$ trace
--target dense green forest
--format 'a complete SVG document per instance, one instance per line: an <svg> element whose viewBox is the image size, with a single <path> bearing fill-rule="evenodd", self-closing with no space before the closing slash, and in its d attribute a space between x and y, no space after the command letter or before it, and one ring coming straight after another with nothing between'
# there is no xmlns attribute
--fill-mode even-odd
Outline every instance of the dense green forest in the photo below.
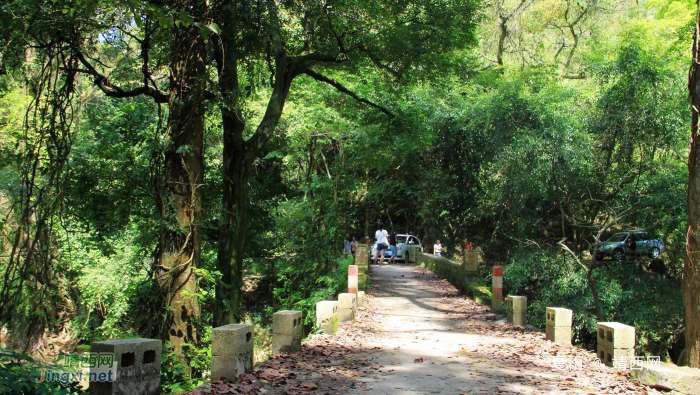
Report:
<svg viewBox="0 0 700 395"><path fill-rule="evenodd" d="M341 244L347 233L363 242L382 220L388 229L419 236L426 250L439 238L451 256L468 241L482 250L484 283L490 284L489 267L504 264L505 291L529 296L534 325L544 326L544 308L552 305L574 308L574 342L593 348L597 321L618 321L636 326L644 352L682 363L684 308L681 286L688 228L686 209L690 120L687 81L697 10L693 0L566 0L246 1L35 0L17 0L0 5L0 306L1 346L27 352L56 342L69 351L92 340L136 336L166 339L170 347L163 375L166 390L188 389L200 382L208 364L211 327L233 322L253 322L263 334L275 310L303 310L307 332L313 333L314 304L347 288ZM666 249L658 259L628 257L620 261L592 259L589 251L616 232L640 229L664 238Z"/></svg>

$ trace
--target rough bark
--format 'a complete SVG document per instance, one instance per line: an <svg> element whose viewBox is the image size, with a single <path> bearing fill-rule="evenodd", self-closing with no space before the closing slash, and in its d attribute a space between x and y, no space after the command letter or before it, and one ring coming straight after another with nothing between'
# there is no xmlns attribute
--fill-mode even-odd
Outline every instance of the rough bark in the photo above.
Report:
<svg viewBox="0 0 700 395"><path fill-rule="evenodd" d="M223 168L224 192L222 198L222 206L217 264L223 278L217 286L217 294L214 317L215 326L236 322L244 317L241 310L243 261L247 227L247 190L248 175L254 161L273 135L281 117L293 79L301 74L306 74L317 80L328 84L358 101L375 108L393 117L387 109L357 95L339 83L311 69L311 65L319 63L337 63L345 61L347 56L312 53L293 57L288 54L283 43L275 2L266 3L269 12L271 45L274 50L274 60L270 59L268 65L271 71L272 91L265 113L255 132L248 140L244 140L245 121L240 110L241 94L238 79L238 58L244 50L237 27L238 19L221 21L220 25L227 27L220 37L216 58L220 82L222 124L224 129ZM218 12L216 19L230 18L225 12ZM339 41L340 54L345 54L341 41ZM308 171L312 171L314 166L309 166Z"/></svg>
<svg viewBox="0 0 700 395"><path fill-rule="evenodd" d="M499 30L500 30L497 50L496 59L497 64L503 66L503 54L505 50L505 40L508 35L508 30L507 25L509 17L505 16L503 13L499 13Z"/></svg>
<svg viewBox="0 0 700 395"><path fill-rule="evenodd" d="M594 304L596 312L596 318L600 321L605 321L605 318L602 312L602 307L601 300L595 280L593 276L593 271L597 265L595 261L592 261L590 265L586 270L587 280L592 295L594 299Z"/></svg>
<svg viewBox="0 0 700 395"><path fill-rule="evenodd" d="M294 62L289 59L277 33L273 41L276 49L273 90L264 115L253 136L248 140L244 140L243 134L245 123L241 116L238 101L240 93L238 83L235 38L222 35L221 44L221 54L217 60L219 64L220 88L224 102L222 106L222 122L224 130L223 167L224 190L220 226L219 247L217 253L217 261L218 269L222 274L221 282L217 285L217 300L214 318L215 326L238 322L244 316L241 310L243 261L247 223L247 176L253 162L272 135L282 114L292 81L299 73ZM272 5L273 25L276 25L276 11ZM279 26L273 26L274 31L279 32Z"/></svg>
<svg viewBox="0 0 700 395"><path fill-rule="evenodd" d="M204 112L204 92L203 77L205 73L206 45L199 28L193 26L176 28L173 34L172 51L170 67L171 77L169 101L170 113L168 124L168 135L171 145L165 153L164 166L164 185L161 195L161 213L163 220L160 244L160 260L157 282L164 295L168 310L163 331L177 352L182 349L182 343L195 343L198 338L194 321L199 317L200 311L197 301L188 295L196 292L196 274L194 270L199 265L201 252L200 209L202 203L204 175L203 156ZM189 4L189 12L203 18L205 4L194 1Z"/></svg>
<svg viewBox="0 0 700 395"><path fill-rule="evenodd" d="M687 252L684 268L683 284L682 288L685 306L686 348L685 357L689 367L700 367L700 235L698 231L700 227L700 167L698 161L698 157L700 149L700 137L698 127L700 103L700 63L698 59L698 28L700 24L700 2L696 24L696 30L692 53L693 57L689 73L688 87L692 106L691 143L688 164L689 174L687 204L688 217Z"/></svg>
<svg viewBox="0 0 700 395"><path fill-rule="evenodd" d="M246 209L247 191L246 181L248 167L245 156L245 143L243 134L246 125L239 108L240 92L238 73L238 57L235 49L236 37L226 30L220 37L220 48L217 54L217 69L219 76L219 88L223 99L220 104L223 130L222 175L223 183L222 206L217 257L217 268L222 274L221 281L216 284L216 302L214 320L214 326L237 322L240 317L238 307L241 303L240 293L231 291L242 288L242 264L232 268L231 262L243 259L243 249L245 245L245 232L247 221ZM230 21L221 21L223 25Z"/></svg>

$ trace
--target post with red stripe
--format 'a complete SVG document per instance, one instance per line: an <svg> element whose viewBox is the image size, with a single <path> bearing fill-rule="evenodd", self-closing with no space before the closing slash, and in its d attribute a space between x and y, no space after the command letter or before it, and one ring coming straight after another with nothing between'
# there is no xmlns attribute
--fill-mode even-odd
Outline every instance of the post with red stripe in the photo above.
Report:
<svg viewBox="0 0 700 395"><path fill-rule="evenodd" d="M503 294L503 281L502 277L503 273L503 269L502 266L493 266L492 287L492 311L500 311L502 302Z"/></svg>
<svg viewBox="0 0 700 395"><path fill-rule="evenodd" d="M353 293L353 294L357 295L358 291L358 266L356 265L351 265L349 266L348 267L348 293Z"/></svg>

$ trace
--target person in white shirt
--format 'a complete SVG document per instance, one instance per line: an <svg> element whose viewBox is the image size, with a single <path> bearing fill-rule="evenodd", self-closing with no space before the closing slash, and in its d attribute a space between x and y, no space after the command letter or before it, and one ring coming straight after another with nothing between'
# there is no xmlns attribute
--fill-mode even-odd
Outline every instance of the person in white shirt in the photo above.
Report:
<svg viewBox="0 0 700 395"><path fill-rule="evenodd" d="M375 237L377 241L375 257L374 256L373 264L376 265L379 255L381 255L380 265L383 265L384 259L384 251L389 247L388 235L387 231L383 229L384 224L381 221L378 225L378 229L375 233Z"/></svg>
<svg viewBox="0 0 700 395"><path fill-rule="evenodd" d="M441 257L442 247L442 246L439 239L438 241L437 239L436 244L434 244L434 255Z"/></svg>

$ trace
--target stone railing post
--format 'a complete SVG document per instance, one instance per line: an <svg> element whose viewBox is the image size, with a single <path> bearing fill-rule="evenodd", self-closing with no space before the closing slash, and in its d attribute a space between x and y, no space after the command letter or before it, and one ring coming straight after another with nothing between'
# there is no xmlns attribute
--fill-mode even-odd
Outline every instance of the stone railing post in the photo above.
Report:
<svg viewBox="0 0 700 395"><path fill-rule="evenodd" d="M95 377L90 378L89 391L91 395L113 394L128 395L135 394L155 395L160 394L160 379L162 344L162 340L139 338L91 342L90 353L113 355L114 369L109 369L108 373L98 367L90 370L90 375Z"/></svg>
<svg viewBox="0 0 700 395"><path fill-rule="evenodd" d="M615 366L622 369L629 368L631 359L636 355L634 350L635 342L635 328L631 326L626 325L616 322L599 322L597 325L598 332L597 343L597 354L600 360L608 366Z"/></svg>
<svg viewBox="0 0 700 395"><path fill-rule="evenodd" d="M563 308L546 307L546 340L565 345L571 345L572 323L573 312L571 310Z"/></svg>
<svg viewBox="0 0 700 395"><path fill-rule="evenodd" d="M236 324L230 324L212 329L211 351L211 377L212 381L224 378L230 381L234 381L242 374L251 372L253 368L254 342L254 325Z"/></svg>
<svg viewBox="0 0 700 395"><path fill-rule="evenodd" d="M295 353L301 351L302 325L302 311L283 310L273 314L273 331L272 354L281 353Z"/></svg>
<svg viewBox="0 0 700 395"><path fill-rule="evenodd" d="M336 333L338 329L339 310L337 301L321 301L316 303L316 323L319 328L323 329L325 333L330 334Z"/></svg>
<svg viewBox="0 0 700 395"><path fill-rule="evenodd" d="M354 320L355 313L357 304L357 295L353 293L341 293L338 297L338 302L339 312L338 319L340 323Z"/></svg>
<svg viewBox="0 0 700 395"><path fill-rule="evenodd" d="M493 266L492 287L492 311L496 312L500 311L503 297L503 280L502 278L503 274L503 270L502 266Z"/></svg>
<svg viewBox="0 0 700 395"><path fill-rule="evenodd" d="M515 326L524 327L527 323L527 298L524 296L514 296L510 295L506 298L507 314L507 322Z"/></svg>
<svg viewBox="0 0 700 395"><path fill-rule="evenodd" d="M369 245L365 244L356 244L355 257L354 263L358 268L358 290L366 290L367 284L367 278L369 267Z"/></svg>
<svg viewBox="0 0 700 395"><path fill-rule="evenodd" d="M463 266L465 272L470 273L478 271L478 251L471 249L473 250L464 250L464 257Z"/></svg>
<svg viewBox="0 0 700 395"><path fill-rule="evenodd" d="M357 294L358 290L358 266L354 265L350 265L349 267L348 265L348 293L350 293Z"/></svg>

